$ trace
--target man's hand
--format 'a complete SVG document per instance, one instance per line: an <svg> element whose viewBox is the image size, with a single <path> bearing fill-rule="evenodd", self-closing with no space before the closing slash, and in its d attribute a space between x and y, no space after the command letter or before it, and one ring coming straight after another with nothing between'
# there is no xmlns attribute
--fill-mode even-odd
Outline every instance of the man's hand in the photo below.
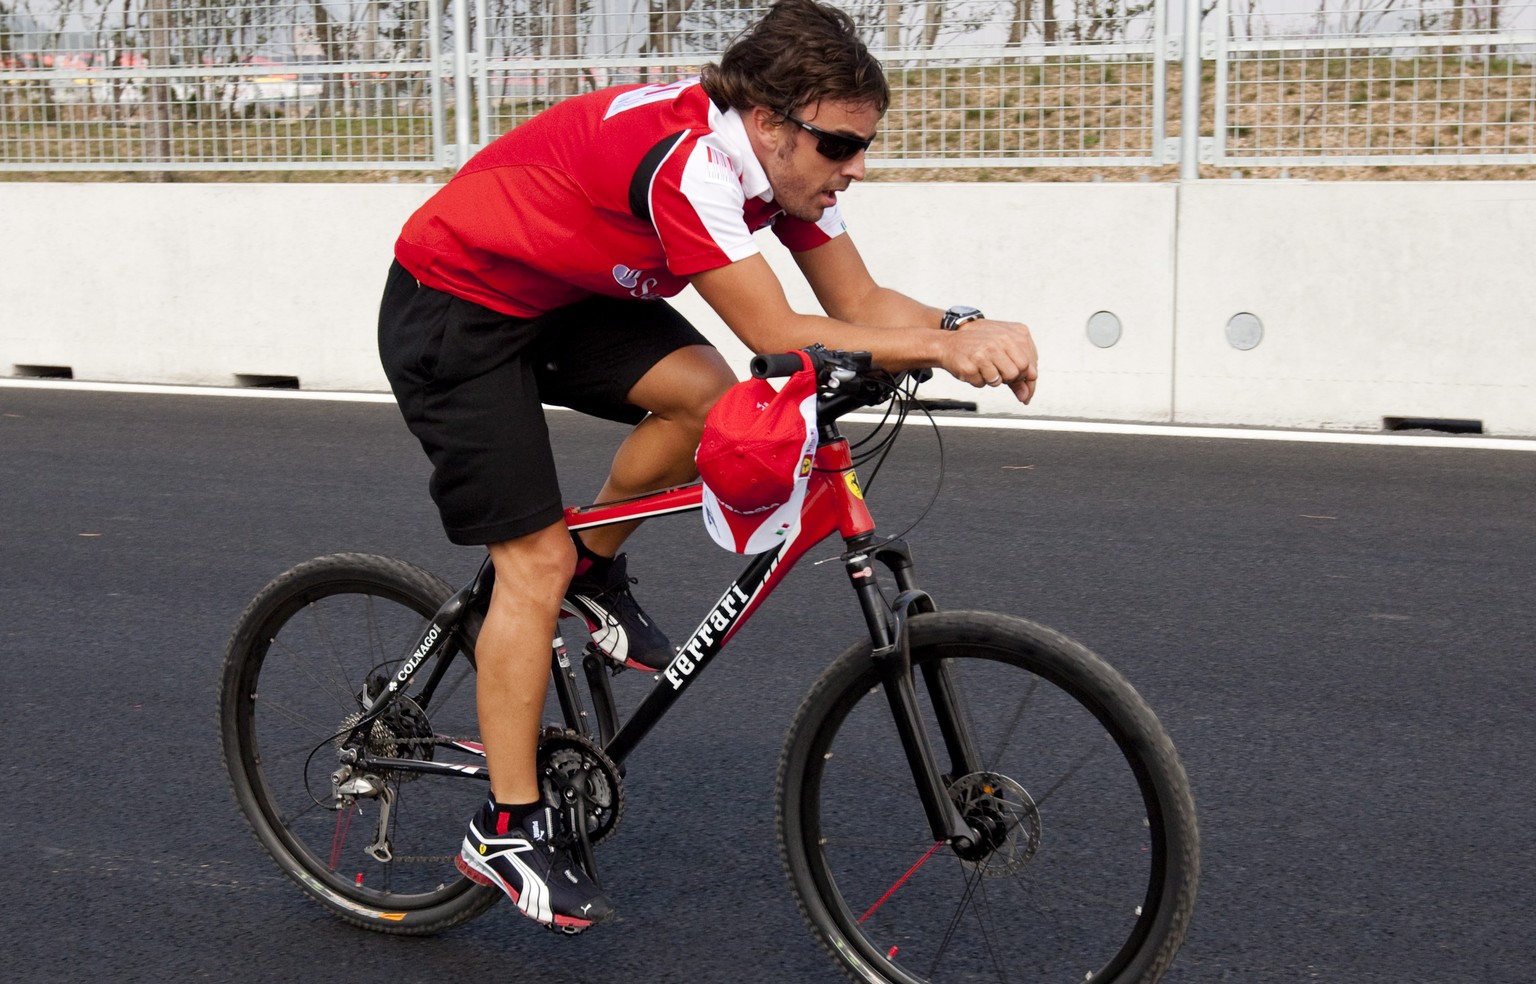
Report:
<svg viewBox="0 0 1536 984"><path fill-rule="evenodd" d="M976 386L1008 386L1021 403L1028 404L1033 397L1038 375L1038 355L1028 327L1022 324L981 319L963 325L957 332L947 333L947 346L941 367L955 377Z"/></svg>

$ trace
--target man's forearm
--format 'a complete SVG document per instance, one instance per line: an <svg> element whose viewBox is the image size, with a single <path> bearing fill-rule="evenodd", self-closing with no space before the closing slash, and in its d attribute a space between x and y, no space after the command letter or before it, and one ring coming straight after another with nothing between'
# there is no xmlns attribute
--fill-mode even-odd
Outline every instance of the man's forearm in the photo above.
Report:
<svg viewBox="0 0 1536 984"><path fill-rule="evenodd" d="M928 305L890 288L877 287L849 310L841 312L828 312L834 316L850 323L874 327L938 328L942 315L942 310Z"/></svg>

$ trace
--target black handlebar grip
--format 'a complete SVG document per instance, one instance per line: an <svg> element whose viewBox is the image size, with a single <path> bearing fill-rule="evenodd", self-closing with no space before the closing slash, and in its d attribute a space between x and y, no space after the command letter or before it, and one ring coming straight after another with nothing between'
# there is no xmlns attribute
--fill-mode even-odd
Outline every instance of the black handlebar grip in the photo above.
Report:
<svg viewBox="0 0 1536 984"><path fill-rule="evenodd" d="M757 355L750 362L750 375L760 379L787 377L801 370L805 366L800 352Z"/></svg>

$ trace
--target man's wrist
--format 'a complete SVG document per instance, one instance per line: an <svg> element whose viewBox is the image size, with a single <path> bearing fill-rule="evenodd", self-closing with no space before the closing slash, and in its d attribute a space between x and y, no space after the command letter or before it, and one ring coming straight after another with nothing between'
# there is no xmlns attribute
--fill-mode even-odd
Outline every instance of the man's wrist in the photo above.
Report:
<svg viewBox="0 0 1536 984"><path fill-rule="evenodd" d="M956 331L963 325L972 321L983 319L984 315L979 309L964 305L955 305L946 310L941 318L940 329L947 331Z"/></svg>

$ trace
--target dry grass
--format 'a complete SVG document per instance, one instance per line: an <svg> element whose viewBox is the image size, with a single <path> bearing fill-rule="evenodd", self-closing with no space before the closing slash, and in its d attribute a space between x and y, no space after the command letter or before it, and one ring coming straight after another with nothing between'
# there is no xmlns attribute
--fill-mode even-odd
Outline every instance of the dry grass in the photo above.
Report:
<svg viewBox="0 0 1536 984"><path fill-rule="evenodd" d="M1536 157L1536 75L1530 62L1425 51L1413 59L1289 55L1236 60L1230 64L1226 168L1201 167L1201 177L1287 178L1317 180L1523 180L1536 176L1536 163L1479 163L1494 155ZM891 69L895 98L877 146L881 164L964 156L987 159L987 165L958 168L873 167L870 181L1167 181L1177 179L1178 167L1137 164L1153 158L1155 67L1152 61L1051 60L1029 64ZM450 175L445 170L261 170L261 159L293 155L316 163L404 158L428 153L426 121L417 113L386 119L287 120L276 118L189 122L178 133L181 160L249 162L247 171L110 171L0 172L0 181L442 181ZM132 159L141 151L141 127L129 121L82 118L42 120L21 113L14 101L0 116L0 164L38 160ZM1164 83L1168 138L1179 135L1180 66L1169 65ZM1213 133L1215 111L1208 63L1201 132ZM1305 163L1324 154L1360 157L1365 162L1348 166ZM1420 156L1411 164L1371 164L1386 155ZM1247 162L1295 157L1288 166L1255 166ZM1026 168L1009 163L1021 157L1040 163Z"/></svg>

